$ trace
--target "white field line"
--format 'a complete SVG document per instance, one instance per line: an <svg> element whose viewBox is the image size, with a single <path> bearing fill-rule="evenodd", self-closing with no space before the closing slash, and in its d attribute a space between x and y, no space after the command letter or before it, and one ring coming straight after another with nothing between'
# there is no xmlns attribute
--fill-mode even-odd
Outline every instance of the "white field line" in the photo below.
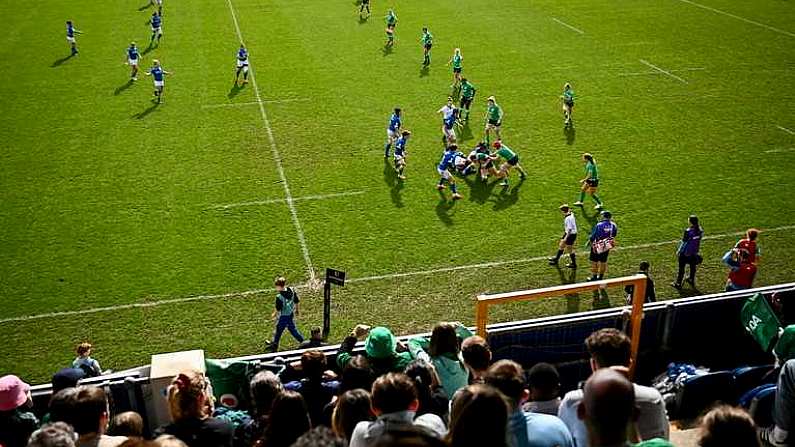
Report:
<svg viewBox="0 0 795 447"><path fill-rule="evenodd" d="M683 83L688 84L688 82L682 78L676 75L672 74L672 73L654 65L643 59L638 60L645 65L671 77Z"/></svg>
<svg viewBox="0 0 795 447"><path fill-rule="evenodd" d="M783 148L779 149L774 149L765 151L765 153L782 153L791 152L795 151L795 148Z"/></svg>
<svg viewBox="0 0 795 447"><path fill-rule="evenodd" d="M565 27L570 29L571 30L580 34L585 34L585 32L560 20L556 18L553 17L552 20Z"/></svg>
<svg viewBox="0 0 795 447"><path fill-rule="evenodd" d="M118 305L79 310L46 313L0 319L0 324L14 322L34 320L55 317L81 315L137 308L143 308L196 301L242 297L276 291L270 288L220 294L194 296L141 303ZM347 283L357 283L416 276L423 276L447 272L493 267L512 264L528 263L546 260L548 256L537 256L537 257L482 263L425 270L347 279ZM614 250L625 251L656 247L678 243L680 239L626 246L617 246ZM745 231L704 236L703 240L711 240L744 235ZM787 225L761 230L765 233L783 231L795 229L795 225ZM297 289L305 289L313 287L314 283L310 283L296 286Z"/></svg>
<svg viewBox="0 0 795 447"><path fill-rule="evenodd" d="M791 135L795 135L795 132L787 128L777 125L776 127L781 130Z"/></svg>
<svg viewBox="0 0 795 447"><path fill-rule="evenodd" d="M286 200L297 235L307 270L309 274L309 283L315 282L315 274L304 232L298 217L297 211L293 203L293 199L287 179L283 169L282 160L275 141L273 134L256 81L254 70L251 63L249 67L251 78L252 86L254 90L256 99L272 151L273 156L281 182L283 186ZM226 0L235 26L238 39L241 43L244 42L234 8L231 0Z"/></svg>
<svg viewBox="0 0 795 447"><path fill-rule="evenodd" d="M791 37L795 37L794 33L789 32L758 22L723 11L688 0L678 0L678 1L689 4L710 11L730 17L751 24Z"/></svg>
<svg viewBox="0 0 795 447"><path fill-rule="evenodd" d="M233 103L211 104L206 104L201 106L201 108L206 109L229 107L240 107L247 106L258 105L259 103L255 101L251 102ZM272 104L276 104L292 102L305 102L311 100L308 98L287 98L285 99L263 100L262 103Z"/></svg>
<svg viewBox="0 0 795 447"><path fill-rule="evenodd" d="M655 70L651 71L622 73L619 73L619 76L634 76L655 75L659 75L663 74L662 72ZM669 70L671 73L682 72L703 71L707 69L703 67L697 67L695 68L687 68L675 70Z"/></svg>
<svg viewBox="0 0 795 447"><path fill-rule="evenodd" d="M364 194L365 190L354 191L320 195L302 196L291 199L293 202L314 200L322 200L341 197L360 195ZM210 209L228 209L240 207L261 205L286 202L286 199L270 199L266 200L235 203L224 205L219 205L211 206Z"/></svg>

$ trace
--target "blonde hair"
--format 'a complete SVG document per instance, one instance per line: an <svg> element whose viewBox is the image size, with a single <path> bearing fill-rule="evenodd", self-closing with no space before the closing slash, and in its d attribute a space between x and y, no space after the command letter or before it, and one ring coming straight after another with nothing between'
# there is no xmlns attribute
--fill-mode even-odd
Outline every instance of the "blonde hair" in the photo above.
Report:
<svg viewBox="0 0 795 447"><path fill-rule="evenodd" d="M82 356L90 354L91 351L93 347L91 343L87 342L82 342L77 346L76 351L77 355L82 357Z"/></svg>
<svg viewBox="0 0 795 447"><path fill-rule="evenodd" d="M207 415L207 381L203 373L195 370L190 370L179 374L173 379L167 390L170 413L174 421L193 418L198 419L204 419Z"/></svg>

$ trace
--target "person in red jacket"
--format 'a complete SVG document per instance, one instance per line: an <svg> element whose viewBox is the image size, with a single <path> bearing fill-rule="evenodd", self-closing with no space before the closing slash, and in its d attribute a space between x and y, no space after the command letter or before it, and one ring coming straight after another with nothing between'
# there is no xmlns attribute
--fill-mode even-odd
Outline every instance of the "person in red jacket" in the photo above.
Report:
<svg viewBox="0 0 795 447"><path fill-rule="evenodd" d="M749 289L752 287L753 281L757 271L757 266L750 261L751 256L748 250L741 248L733 248L724 255L723 262L731 269L728 276L725 291L731 291Z"/></svg>
<svg viewBox="0 0 795 447"><path fill-rule="evenodd" d="M760 255L760 251L756 241L759 234L759 230L752 228L747 230L745 238L740 240L736 243L735 248L747 250L749 254L749 262L755 265L758 263L758 259Z"/></svg>

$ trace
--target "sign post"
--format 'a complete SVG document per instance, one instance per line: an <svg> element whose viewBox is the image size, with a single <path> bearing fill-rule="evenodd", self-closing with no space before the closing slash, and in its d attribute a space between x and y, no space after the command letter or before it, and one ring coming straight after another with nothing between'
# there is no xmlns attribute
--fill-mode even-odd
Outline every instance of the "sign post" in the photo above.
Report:
<svg viewBox="0 0 795 447"><path fill-rule="evenodd" d="M323 324L323 330L322 335L324 340L326 340L330 332L331 319L330 315L331 311L331 285L333 284L341 286L344 286L346 273L342 271L326 268L326 277L324 283L324 301Z"/></svg>

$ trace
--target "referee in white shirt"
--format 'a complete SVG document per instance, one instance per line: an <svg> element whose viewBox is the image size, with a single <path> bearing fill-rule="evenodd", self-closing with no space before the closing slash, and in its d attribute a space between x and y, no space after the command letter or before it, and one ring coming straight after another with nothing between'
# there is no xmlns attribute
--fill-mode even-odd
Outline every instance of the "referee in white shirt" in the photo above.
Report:
<svg viewBox="0 0 795 447"><path fill-rule="evenodd" d="M573 247L577 237L577 228L574 214L568 204L564 204L559 207L564 216L564 233L559 242L559 246L556 255L548 259L550 265L557 266L560 258L564 253L568 254L570 258L570 262L565 266L572 269L576 269L576 255Z"/></svg>

